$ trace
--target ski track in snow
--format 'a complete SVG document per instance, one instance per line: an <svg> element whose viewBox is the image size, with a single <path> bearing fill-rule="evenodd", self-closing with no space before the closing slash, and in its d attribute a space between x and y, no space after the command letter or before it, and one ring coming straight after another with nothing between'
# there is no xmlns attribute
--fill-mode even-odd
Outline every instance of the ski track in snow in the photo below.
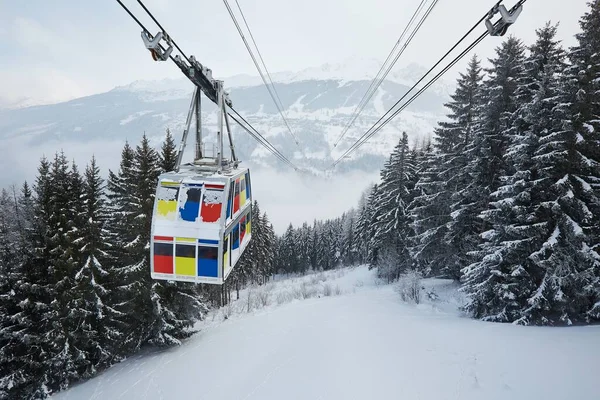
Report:
<svg viewBox="0 0 600 400"><path fill-rule="evenodd" d="M391 286L376 284L373 273L364 266L325 273L330 279L325 283L342 288L342 295L293 301L282 305L272 305L251 313L234 314L224 322L220 312L197 325L202 330L179 347L137 355L113 367L97 377L56 395L54 399L246 399L496 399L564 399L595 398L600 389L596 366L600 355L600 326L561 328L524 327L475 321L460 315L456 308L461 300L455 285L442 280L425 280L425 286L435 288L440 300L417 305L403 304ZM277 281L272 288L272 304L277 294L296 289L312 278L308 276ZM235 307L244 307L245 291Z"/></svg>

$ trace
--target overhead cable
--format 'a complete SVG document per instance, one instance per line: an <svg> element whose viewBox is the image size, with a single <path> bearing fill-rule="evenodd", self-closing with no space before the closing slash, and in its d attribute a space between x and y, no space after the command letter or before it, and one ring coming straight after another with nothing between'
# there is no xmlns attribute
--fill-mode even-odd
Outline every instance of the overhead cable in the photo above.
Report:
<svg viewBox="0 0 600 400"><path fill-rule="evenodd" d="M425 20L438 2L438 0L434 1L426 12L422 17L417 27L413 30L411 35L402 48L397 54L391 63L388 65L389 62L414 22L426 3L426 0L422 0L409 21L404 30L382 65L354 110L349 121L334 144L335 148L343 138L362 112L379 87L383 82L391 70L412 40Z"/></svg>
<svg viewBox="0 0 600 400"><path fill-rule="evenodd" d="M405 103L398 110L394 111L397 106L436 68L484 21L490 13L486 13L456 44L452 46L450 50L427 71L399 100L370 128L331 165L333 167L340 163L342 160L361 146L376 133L380 130L411 103L461 59L490 33L487 31L472 43L457 57L451 62L439 73ZM528 0L520 0L511 11L516 9L524 4ZM499 0L493 8L499 7L503 0ZM384 118L388 118L382 124L378 126ZM393 114L389 117L387 116Z"/></svg>
<svg viewBox="0 0 600 400"><path fill-rule="evenodd" d="M237 116L237 118L230 113L227 114L245 130L249 133L251 137L264 147L281 161L295 170L299 169L261 134L240 114L236 110L231 107L228 108ZM119 4L127 13L142 29L146 33L150 34L150 32L143 24L129 9L121 0L116 0ZM162 31L164 32L164 29L157 20L145 6L141 0L138 0L138 2ZM172 43L186 60L190 61L185 54L175 42L170 38ZM175 62L174 58L172 55L168 58Z"/></svg>
<svg viewBox="0 0 600 400"><path fill-rule="evenodd" d="M236 3L244 21L246 27L248 31L265 69L270 85L262 70L256 57L253 52L233 11L227 0L223 0L223 2L226 7L233 22L238 32L244 43L247 50L250 55L255 66L273 101L278 111L281 116L288 131L292 137L296 145L300 148L299 140L293 132L285 115L281 101L261 54L247 22L239 4L236 0Z"/></svg>

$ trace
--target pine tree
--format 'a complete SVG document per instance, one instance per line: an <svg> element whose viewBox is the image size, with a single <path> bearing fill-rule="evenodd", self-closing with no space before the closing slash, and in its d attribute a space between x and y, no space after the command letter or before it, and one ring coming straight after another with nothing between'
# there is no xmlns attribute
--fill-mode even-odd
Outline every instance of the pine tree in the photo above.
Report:
<svg viewBox="0 0 600 400"><path fill-rule="evenodd" d="M412 202L414 194L414 186L416 182L416 172L414 156L410 154L407 134L403 133L402 138L394 150L389 161L382 171L382 181L378 188L378 195L374 212L374 233L371 243L371 247L376 250L377 256L374 260L379 269L380 276L390 281L396 279L402 271L408 268L411 263L409 253L409 216L408 205Z"/></svg>
<svg viewBox="0 0 600 400"><path fill-rule="evenodd" d="M0 398L23 398L31 396L43 397L46 392L44 385L46 378L35 374L45 372L32 369L39 360L32 360L27 355L33 353L28 346L32 344L41 343L39 332L34 331L35 327L30 325L29 301L40 299L35 297L24 288L29 288L23 269L26 258L25 254L31 250L27 240L31 221L32 194L29 186L26 182L22 188L21 194L18 195L15 187L11 187L11 193L3 190L0 196L0 275L3 279L0 283Z"/></svg>
<svg viewBox="0 0 600 400"><path fill-rule="evenodd" d="M28 186L24 186L21 198L24 232L23 246L19 248L22 260L17 267L20 275L14 284L12 295L19 308L13 319L19 324L14 328L18 335L12 335L10 347L2 347L2 359L13 366L6 376L2 376L2 382L10 382L10 386L6 386L9 398L45 398L50 391L49 386L52 373L52 344L47 341L46 333L52 328L53 322L51 304L54 299L53 282L49 273L51 269L48 262L50 255L49 241L45 231L51 211L50 164L47 159L42 158L38 170L33 199Z"/></svg>
<svg viewBox="0 0 600 400"><path fill-rule="evenodd" d="M483 99L481 108L475 111L475 125L473 131L473 138L465 150L466 157L470 160L464 168L456 172L459 182L467 182L466 186L453 195L450 211L452 219L448 226L447 241L458 250L455 262L457 266L466 267L473 262L473 253L481 242L481 234L489 228L480 217L480 213L489 207L490 196L501 184L501 177L514 171L504 158L509 142L509 135L517 106L515 95L517 84L523 73L524 51L522 43L513 37L509 37L496 51L496 57L490 61L493 66L487 70L489 76L482 87ZM470 274L474 271L462 269L462 274ZM462 278L468 281L474 279L468 276Z"/></svg>
<svg viewBox="0 0 600 400"><path fill-rule="evenodd" d="M281 270L285 273L294 273L299 272L299 262L298 257L296 233L291 223L288 227L281 240L278 253L278 259Z"/></svg>
<svg viewBox="0 0 600 400"><path fill-rule="evenodd" d="M364 263L370 261L371 251L370 242L373 235L375 198L377 191L377 185L374 184L364 192L359 203L358 210L358 216L354 228L354 242L353 247L357 255L359 262Z"/></svg>
<svg viewBox="0 0 600 400"><path fill-rule="evenodd" d="M128 244L133 242L137 235L130 227L133 226L135 217L135 209L133 199L133 191L136 186L133 168L135 153L127 141L122 151L119 171L116 173L109 171L109 177L107 183L107 195L109 211L109 218L107 222L107 226L110 237L110 254L116 264L117 268L134 262L128 250Z"/></svg>
<svg viewBox="0 0 600 400"><path fill-rule="evenodd" d="M75 260L74 248L71 235L73 227L74 203L81 199L75 199L71 196L74 183L80 180L80 176L74 176L76 172L71 172L65 154L61 152L56 154L48 175L48 183L50 206L45 232L48 242L48 262L53 295L50 305L51 313L49 319L53 322L51 328L45 332L45 341L50 347L51 367L53 372L48 386L53 391L65 389L72 382L77 380L77 373L74 361L84 356L80 349L74 344L71 333L76 327L76 322L70 312L69 306L74 297L69 289L73 287Z"/></svg>
<svg viewBox="0 0 600 400"><path fill-rule="evenodd" d="M162 145L159 158L159 167L162 172L169 172L174 170L176 166L177 158L177 149L172 135L169 129L166 129L166 135L165 140Z"/></svg>
<svg viewBox="0 0 600 400"><path fill-rule="evenodd" d="M600 129L600 68L598 64L600 45L597 39L600 29L600 1L589 2L590 9L579 22L583 31L575 36L579 44L570 49L568 56L570 64L565 70L559 86L556 107L552 110L556 123L542 135L536 157L550 182L547 204L551 205L552 216L548 218L552 232L544 246L533 257L545 274L529 301L528 320L546 323L570 323L600 319L600 256L598 252L600 209L600 196L598 186L600 179L600 141L597 133Z"/></svg>
<svg viewBox="0 0 600 400"><path fill-rule="evenodd" d="M122 334L114 326L119 314L113 307L111 294L106 285L111 279L111 260L108 253L109 238L105 226L108 216L103 191L105 186L94 157L86 168L81 195L83 202L78 219L83 222L75 234L74 244L79 255L74 278L74 285L71 291L73 298L69 306L70 312L77 323L77 327L72 333L76 345L86 356L76 360L78 377L85 379L94 376L97 372L109 366L118 356L112 355Z"/></svg>
<svg viewBox="0 0 600 400"><path fill-rule="evenodd" d="M264 236L265 245L263 247L262 263L263 269L262 273L264 281L266 281L276 272L275 267L275 253L276 249L275 245L276 241L276 237L274 229L268 218L266 211L259 219Z"/></svg>
<svg viewBox="0 0 600 400"><path fill-rule="evenodd" d="M531 323L530 318L526 317L527 299L535 290L536 284L541 283L544 275L543 268L535 264L533 255L552 234L553 228L547 219L551 214L545 205L544 193L548 193L548 180L535 156L539 145L539 138L556 124L551 111L556 103L556 91L558 83L558 75L563 68L564 55L555 39L556 27L548 25L538 32L538 41L530 48L531 53L525 61L523 74L518 81L519 85L515 93L519 103L511 131L510 145L504 157L507 163L513 165L514 173L500 178L504 184L491 194L491 208L482 212L481 217L491 228L484 235L484 242L477 254L477 261L468 268L466 289L471 297L467 308L477 317L504 322L518 320L522 323Z"/></svg>
<svg viewBox="0 0 600 400"><path fill-rule="evenodd" d="M117 232L126 234L113 246L121 251L121 257L117 258L120 265L116 268L117 275L123 286L122 294L123 298L116 310L124 315L123 324L126 328L127 333L122 342L126 352L137 351L144 343L160 335L162 323L158 314L162 310L153 303L152 283L149 273L149 256L148 251L154 195L158 173L158 154L152 149L145 134L140 143L133 152L126 144L122 154L121 171L115 183L121 187L111 190L116 201L114 207L123 210L122 214L116 216L129 223L121 227L117 221Z"/></svg>
<svg viewBox="0 0 600 400"><path fill-rule="evenodd" d="M19 336L20 324L14 317L20 312L14 288L22 279L18 263L18 251L20 247L18 242L13 240L14 233L18 232L15 211L16 205L7 191L3 189L0 193L0 398L9 398L13 388L24 384L25 376L24 367L16 353L19 347L20 340Z"/></svg>
<svg viewBox="0 0 600 400"><path fill-rule="evenodd" d="M600 184L600 42L598 38L600 34L600 0L593 0L588 3L589 9L580 20L581 32L576 35L577 45L570 49L568 56L571 65L566 69L564 83L560 91L560 104L557 110L563 119L562 133L565 139L571 176L569 180L579 204L573 204L572 217L583 231L575 230L578 234L577 242L583 242L582 257L585 253L585 265L590 266L594 272L587 272L590 276L573 288L576 292L577 286L584 285L585 291L589 296L585 299L578 299L580 309L588 307L588 302L592 303L587 313L589 318L600 319L600 267L597 263L600 259Z"/></svg>
<svg viewBox="0 0 600 400"><path fill-rule="evenodd" d="M135 276L131 274L131 265L135 264L136 257L131 248L137 242L138 234L133 228L137 214L136 204L134 200L134 193L137 189L137 181L134 173L135 155L134 149L126 142L121 153L120 167L118 172L109 171L107 186L108 212L107 229L109 236L109 254L114 271L114 276L107 284L107 290L111 291L116 303L115 310L122 315L116 322L122 336L117 348L113 349L113 354L120 356L125 356L134 352L143 345L144 335L141 325L144 318L140 315L130 318L128 317L135 314L138 306L135 302L146 304L146 311L150 308L148 291L143 292L142 288L148 286L149 282L136 280ZM146 293L146 297L135 298L136 294L142 295Z"/></svg>
<svg viewBox="0 0 600 400"><path fill-rule="evenodd" d="M472 143L477 116L482 101L481 82L483 78L481 66L477 57L473 56L465 73L460 75L455 93L451 96L452 101L445 105L452 112L447 116L449 121L441 122L435 132L434 144L435 152L429 152L425 148L425 155L419 168L420 178L417 186L419 193L412 207L413 228L416 234L411 252L419 269L428 273L441 273L456 280L460 279L462 266L457 255L462 247L448 230L451 219L450 211L456 195L466 188L470 182L466 173L458 173L465 170L469 160L464 151Z"/></svg>

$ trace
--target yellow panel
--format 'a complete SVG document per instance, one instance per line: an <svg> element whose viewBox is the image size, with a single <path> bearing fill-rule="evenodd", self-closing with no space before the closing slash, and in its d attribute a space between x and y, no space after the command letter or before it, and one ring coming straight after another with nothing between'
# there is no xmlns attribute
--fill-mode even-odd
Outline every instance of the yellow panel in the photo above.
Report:
<svg viewBox="0 0 600 400"><path fill-rule="evenodd" d="M196 259L194 258L180 257L176 257L175 264L175 274L189 276L196 276Z"/></svg>
<svg viewBox="0 0 600 400"><path fill-rule="evenodd" d="M175 182L163 181L161 183L162 186L171 187L175 186L179 186L180 184L179 182Z"/></svg>
<svg viewBox="0 0 600 400"><path fill-rule="evenodd" d="M252 221L248 220L246 226L246 231L247 235L249 233L251 233L251 222Z"/></svg>
<svg viewBox="0 0 600 400"><path fill-rule="evenodd" d="M228 257L228 253L226 250L224 253L223 260L223 264L225 269L228 269L229 267Z"/></svg>
<svg viewBox="0 0 600 400"><path fill-rule="evenodd" d="M240 207L243 207L245 205L246 199L246 193L245 189L240 191Z"/></svg>
<svg viewBox="0 0 600 400"><path fill-rule="evenodd" d="M157 206L157 216L163 219L171 220L175 220L177 208L177 200L159 200Z"/></svg>
<svg viewBox="0 0 600 400"><path fill-rule="evenodd" d="M194 243L198 240L195 238L190 238L180 237L176 237L176 241L179 242L189 242Z"/></svg>

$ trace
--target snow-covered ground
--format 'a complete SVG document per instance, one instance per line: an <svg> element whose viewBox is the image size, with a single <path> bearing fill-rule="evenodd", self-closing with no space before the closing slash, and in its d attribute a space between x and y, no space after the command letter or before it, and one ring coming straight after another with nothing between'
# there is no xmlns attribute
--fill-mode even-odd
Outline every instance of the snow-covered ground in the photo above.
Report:
<svg viewBox="0 0 600 400"><path fill-rule="evenodd" d="M424 280L424 285L438 294L438 301L428 300L418 306L402 303L391 285L378 285L372 273L364 266L302 277L282 279L264 288L243 292L241 299L228 308L214 312L197 327L202 330L179 347L130 358L95 378L53 397L60 399L395 399L591 399L599 397L600 326L557 328L524 327L475 321L462 316L456 309L461 299L452 283L439 280Z"/></svg>

